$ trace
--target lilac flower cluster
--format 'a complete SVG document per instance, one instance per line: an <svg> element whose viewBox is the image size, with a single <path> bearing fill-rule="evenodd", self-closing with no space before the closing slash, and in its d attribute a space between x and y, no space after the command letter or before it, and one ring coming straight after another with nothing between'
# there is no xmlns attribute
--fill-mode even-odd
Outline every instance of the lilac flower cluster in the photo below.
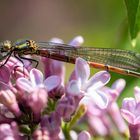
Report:
<svg viewBox="0 0 140 140"><path fill-rule="evenodd" d="M77 58L75 64L75 68L70 76L69 81L65 83L65 67L63 62L58 61L45 58L40 58L43 65L44 73L37 69L32 67L29 62L25 61L23 65L18 59L11 57L4 66L0 68L0 140L24 140L28 139L39 140L89 140L92 138L96 137L96 139L103 137L107 139L113 139L117 136L117 139L127 139L128 137L127 133L129 129L131 140L138 140L139 135L140 113L140 88L136 87L134 91L135 98L125 98L122 103L122 107L120 110L116 101L123 90L125 86L125 81L122 79L117 80L110 88L106 86L110 79L110 74L105 71L101 71L90 77L90 69L88 63L81 58ZM79 36L73 39L69 44L78 47L83 43L83 38ZM63 43L63 41L57 38L53 38L51 41L59 43ZM126 124L123 118L128 122L128 127Z"/></svg>

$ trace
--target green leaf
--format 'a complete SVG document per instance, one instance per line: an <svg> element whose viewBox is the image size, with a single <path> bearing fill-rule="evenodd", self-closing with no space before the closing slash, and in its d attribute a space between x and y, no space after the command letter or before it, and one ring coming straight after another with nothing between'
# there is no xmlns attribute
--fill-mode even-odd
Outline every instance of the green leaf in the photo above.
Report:
<svg viewBox="0 0 140 140"><path fill-rule="evenodd" d="M140 29L140 0L125 0L125 2L127 9L128 18L131 37L132 41L133 39L134 41L137 36Z"/></svg>

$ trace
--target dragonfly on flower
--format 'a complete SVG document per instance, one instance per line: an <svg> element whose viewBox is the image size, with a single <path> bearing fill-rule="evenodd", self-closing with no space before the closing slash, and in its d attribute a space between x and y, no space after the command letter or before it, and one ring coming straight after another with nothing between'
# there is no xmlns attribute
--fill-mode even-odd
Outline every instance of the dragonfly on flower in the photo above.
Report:
<svg viewBox="0 0 140 140"><path fill-rule="evenodd" d="M49 42L36 42L32 40L20 40L13 43L12 42L7 40L8 41L1 42L0 45L0 61L3 61L5 58L5 61L1 66L5 65L9 59L12 54L22 62L22 58L27 60L36 62L36 66L38 65L38 61L30 58L25 58L24 55L36 55L53 59L57 60L71 63L75 63L76 57L80 57L86 60L90 66L99 69L101 69L118 73L126 75L132 75L130 76L140 77L140 55L139 53L127 50L116 49L110 48L101 48L85 47L77 48L74 46L69 45L65 44Z"/></svg>

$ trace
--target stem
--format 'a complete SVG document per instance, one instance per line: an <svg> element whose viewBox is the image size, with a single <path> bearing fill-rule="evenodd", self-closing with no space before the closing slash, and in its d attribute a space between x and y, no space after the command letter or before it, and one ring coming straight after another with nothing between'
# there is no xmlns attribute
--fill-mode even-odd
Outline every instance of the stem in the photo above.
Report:
<svg viewBox="0 0 140 140"><path fill-rule="evenodd" d="M139 140L139 131L138 133L139 129L139 125L137 124L135 125L129 124L129 128L130 136L129 140Z"/></svg>
<svg viewBox="0 0 140 140"><path fill-rule="evenodd" d="M70 129L69 129L67 124L65 122L63 129L62 129L66 140L71 140L70 133L69 134Z"/></svg>

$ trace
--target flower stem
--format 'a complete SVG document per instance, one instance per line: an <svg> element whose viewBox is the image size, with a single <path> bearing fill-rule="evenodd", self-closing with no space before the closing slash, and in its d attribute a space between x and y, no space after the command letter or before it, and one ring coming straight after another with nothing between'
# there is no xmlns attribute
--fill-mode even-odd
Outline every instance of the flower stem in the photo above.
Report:
<svg viewBox="0 0 140 140"><path fill-rule="evenodd" d="M129 128L130 136L129 140L139 140L139 131L138 133L139 129L139 125L135 125L129 124Z"/></svg>

